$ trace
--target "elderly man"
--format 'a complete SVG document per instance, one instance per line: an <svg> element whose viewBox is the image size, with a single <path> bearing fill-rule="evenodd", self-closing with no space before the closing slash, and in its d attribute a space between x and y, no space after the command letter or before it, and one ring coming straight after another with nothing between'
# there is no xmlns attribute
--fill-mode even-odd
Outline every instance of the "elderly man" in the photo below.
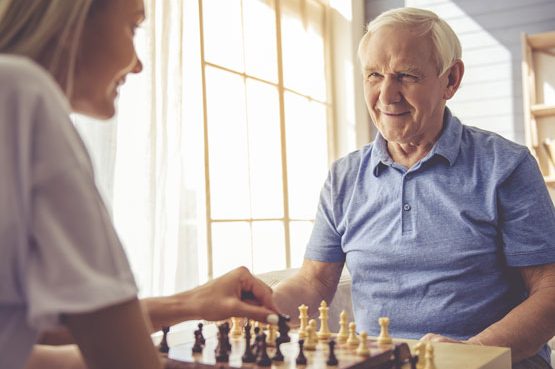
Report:
<svg viewBox="0 0 555 369"><path fill-rule="evenodd" d="M456 93L464 73L460 44L453 30L432 12L404 7L384 13L371 22L359 46L359 57L363 68L365 97L370 114L379 132L375 141L335 162L323 187L313 231L300 272L277 287L273 295L278 306L294 315L294 308L301 303L316 306L321 299L332 300L343 266L346 262L353 280L353 304L357 328L378 335L377 317L391 317L392 336L510 347L515 368L548 368L549 349L545 344L555 333L555 212L536 162L527 149L492 133L464 125L446 108L446 101Z"/></svg>

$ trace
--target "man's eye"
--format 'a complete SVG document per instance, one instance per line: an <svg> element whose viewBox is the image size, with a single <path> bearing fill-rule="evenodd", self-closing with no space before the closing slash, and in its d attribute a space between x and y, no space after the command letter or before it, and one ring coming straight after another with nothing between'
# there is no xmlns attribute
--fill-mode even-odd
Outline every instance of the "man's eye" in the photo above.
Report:
<svg viewBox="0 0 555 369"><path fill-rule="evenodd" d="M417 76L405 73L399 73L397 76L397 77L399 81L408 82L416 82L418 81L418 77Z"/></svg>
<svg viewBox="0 0 555 369"><path fill-rule="evenodd" d="M368 72L367 79L372 80L378 79L382 77L379 73L375 72L370 72L369 74Z"/></svg>

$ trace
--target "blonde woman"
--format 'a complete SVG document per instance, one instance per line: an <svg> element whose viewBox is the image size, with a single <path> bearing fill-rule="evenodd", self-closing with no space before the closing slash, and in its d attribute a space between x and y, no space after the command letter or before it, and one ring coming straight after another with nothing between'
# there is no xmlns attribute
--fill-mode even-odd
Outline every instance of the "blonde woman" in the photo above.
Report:
<svg viewBox="0 0 555 369"><path fill-rule="evenodd" d="M244 268L239 268L218 279L190 291L168 297L147 299L141 304L137 298L137 288L121 246L94 184L91 163L83 144L67 116L73 111L99 118L114 116L117 92L129 73L140 73L142 66L133 46L133 32L144 18L143 0L2 0L0 8L0 256L0 368L47 368L82 367L86 362L87 368L160 368L160 363L149 336L150 324L143 317L143 304L156 328L189 319L217 320L237 315L263 320L275 311L270 288L255 278ZM32 347L42 333L62 331L68 329L81 351L84 361L74 348ZM243 302L244 292L253 297L253 301Z"/></svg>

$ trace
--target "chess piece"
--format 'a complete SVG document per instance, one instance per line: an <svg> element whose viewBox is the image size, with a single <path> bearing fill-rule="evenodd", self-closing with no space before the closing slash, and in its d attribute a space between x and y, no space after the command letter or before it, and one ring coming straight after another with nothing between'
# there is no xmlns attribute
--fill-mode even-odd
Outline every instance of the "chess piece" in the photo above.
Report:
<svg viewBox="0 0 555 369"><path fill-rule="evenodd" d="M215 349L215 358L217 363L225 362L229 362L229 349L230 347L228 334L229 332L229 326L227 323L223 323L218 326L218 331L217 335L218 341L217 345ZM227 328L226 325L227 324Z"/></svg>
<svg viewBox="0 0 555 369"><path fill-rule="evenodd" d="M231 352L232 347L229 339L230 327L229 323L228 322L224 322L221 326L222 326L223 335L223 339L225 346L226 349L228 353Z"/></svg>
<svg viewBox="0 0 555 369"><path fill-rule="evenodd" d="M319 309L318 309L320 313L319 317L320 321L320 329L317 334L318 340L321 341L326 341L330 338L331 334L328 324L328 313L329 309L327 304L325 300L322 300Z"/></svg>
<svg viewBox="0 0 555 369"><path fill-rule="evenodd" d="M251 336L249 320L247 318L247 321L244 327L245 348L245 352L242 356L242 361L245 363L253 363L256 361L256 357L253 352L252 350L251 343Z"/></svg>
<svg viewBox="0 0 555 369"><path fill-rule="evenodd" d="M235 339L240 338L242 335L242 330L240 324L240 318L234 317L232 317L231 320L232 324L231 329L231 337Z"/></svg>
<svg viewBox="0 0 555 369"><path fill-rule="evenodd" d="M307 360L305 355L304 354L304 339L303 341L302 339L298 341L299 347L299 353L296 359L296 364L299 365L305 365L307 364Z"/></svg>
<svg viewBox="0 0 555 369"><path fill-rule="evenodd" d="M316 329L316 321L313 319L311 319L306 329L307 337L304 343L304 349L308 350L309 351L314 351L318 342L317 334Z"/></svg>
<svg viewBox="0 0 555 369"><path fill-rule="evenodd" d="M198 326L199 334L199 338L202 345L205 345L205 339L203 335L203 323L199 322L197 326Z"/></svg>
<svg viewBox="0 0 555 369"><path fill-rule="evenodd" d="M280 349L281 341L280 337L277 337L275 341L276 351L274 356L271 361L282 362L284 361L284 357L283 354Z"/></svg>
<svg viewBox="0 0 555 369"><path fill-rule="evenodd" d="M413 348L414 351L417 357L417 360L416 369L424 369L425 363L425 344L423 341L419 341Z"/></svg>
<svg viewBox="0 0 555 369"><path fill-rule="evenodd" d="M169 347L167 341L167 336L170 329L169 327L163 327L162 330L163 334L162 339L159 345L159 352L166 354L170 353L169 352Z"/></svg>
<svg viewBox="0 0 555 369"><path fill-rule="evenodd" d="M431 342L427 342L425 348L425 365L424 369L436 369L435 361L434 356L434 350Z"/></svg>
<svg viewBox="0 0 555 369"><path fill-rule="evenodd" d="M268 334L267 338L266 343L268 347L272 347L276 345L275 344L277 336L277 326L272 324L269 324L268 327Z"/></svg>
<svg viewBox="0 0 555 369"><path fill-rule="evenodd" d="M260 333L260 328L259 326L255 326L254 329L254 341L251 347L251 348L253 351L255 356L258 356L259 349Z"/></svg>
<svg viewBox="0 0 555 369"><path fill-rule="evenodd" d="M380 334L376 342L380 345L385 345L390 344L392 343L392 339L389 335L389 329L388 331L389 323L389 318L385 317L380 317L379 320L380 330Z"/></svg>
<svg viewBox="0 0 555 369"><path fill-rule="evenodd" d="M359 338L360 342L357 349L356 350L356 354L360 356L369 356L370 352L367 345L367 334L364 330L360 332L360 336Z"/></svg>
<svg viewBox="0 0 555 369"><path fill-rule="evenodd" d="M343 310L340 314L340 320L339 325L340 323L340 329L337 335L337 343L342 344L346 343L348 336L348 316L345 310Z"/></svg>
<svg viewBox="0 0 555 369"><path fill-rule="evenodd" d="M291 318L287 315L281 314L279 314L278 323L278 327L279 333L281 340L282 343L290 342L291 340L289 333L290 328L288 324Z"/></svg>
<svg viewBox="0 0 555 369"><path fill-rule="evenodd" d="M298 307L299 313L299 318L300 324L298 334L299 339L305 338L306 336L306 328L308 324L308 306L307 306L303 304Z"/></svg>
<svg viewBox="0 0 555 369"><path fill-rule="evenodd" d="M192 348L192 352L193 354L198 353L202 353L203 349L203 344L202 344L200 335L199 330L195 330L194 332L195 342Z"/></svg>
<svg viewBox="0 0 555 369"><path fill-rule="evenodd" d="M358 346L359 342L359 340L356 334L356 324L353 322L352 321L349 325L349 336L346 342L349 346L354 348L354 347Z"/></svg>
<svg viewBox="0 0 555 369"><path fill-rule="evenodd" d="M335 347L336 343L334 340L330 340L328 344L329 346L329 354L328 359L325 363L329 366L336 366L338 363L337 356L336 358L335 351Z"/></svg>
<svg viewBox="0 0 555 369"><path fill-rule="evenodd" d="M262 336L260 343L260 353L258 361L256 363L257 366L262 367L270 367L272 363L272 361L269 356L267 352L266 338L266 334L262 332L261 336Z"/></svg>

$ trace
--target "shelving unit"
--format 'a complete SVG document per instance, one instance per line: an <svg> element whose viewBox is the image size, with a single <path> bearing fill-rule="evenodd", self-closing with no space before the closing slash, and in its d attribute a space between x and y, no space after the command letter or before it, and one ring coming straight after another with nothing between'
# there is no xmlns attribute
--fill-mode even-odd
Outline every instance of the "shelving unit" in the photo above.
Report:
<svg viewBox="0 0 555 369"><path fill-rule="evenodd" d="M553 188L555 187L555 31L530 35L522 34L522 53L523 93L526 143L537 160L544 177L546 184Z"/></svg>

